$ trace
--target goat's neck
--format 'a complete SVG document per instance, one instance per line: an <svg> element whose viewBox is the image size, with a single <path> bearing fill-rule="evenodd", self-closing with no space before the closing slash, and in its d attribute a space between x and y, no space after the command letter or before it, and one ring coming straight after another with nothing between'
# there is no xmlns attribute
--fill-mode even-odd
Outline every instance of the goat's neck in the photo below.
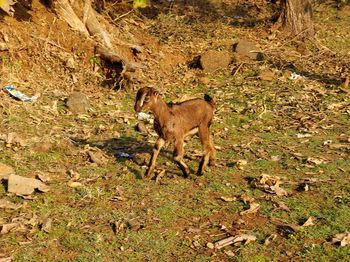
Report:
<svg viewBox="0 0 350 262"><path fill-rule="evenodd" d="M152 107L154 108L151 108L152 113L153 112L155 120L161 123L165 121L169 118L170 114L169 108L167 104L166 104L162 98L158 97L157 102L157 104Z"/></svg>

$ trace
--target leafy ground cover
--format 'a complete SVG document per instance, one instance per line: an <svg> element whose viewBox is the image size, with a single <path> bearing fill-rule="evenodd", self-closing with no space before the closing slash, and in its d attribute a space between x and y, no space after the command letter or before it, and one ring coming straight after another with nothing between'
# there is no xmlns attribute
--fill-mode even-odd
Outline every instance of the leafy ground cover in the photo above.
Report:
<svg viewBox="0 0 350 262"><path fill-rule="evenodd" d="M348 232L350 227L350 186L348 182L350 171L349 90L341 90L337 62L347 62L350 50L348 43L349 9L339 10L330 6L318 6L316 11L319 45L313 45L304 56L296 50L297 42L281 38L258 38L267 30L265 24L248 27L235 26L228 17L222 16L223 8L216 16L210 17L211 6L204 10L205 18L199 17L198 6L190 6L185 10L175 5L151 20L144 17L145 30L169 49L192 57L209 48L224 49L227 43L243 36L259 42L269 58L262 62L232 64L226 71L215 74L205 74L199 69L189 69L185 62L170 68L168 73L157 76L157 72L147 72L146 82L155 83L167 101L174 101L193 96L202 97L206 92L215 98L216 114L212 130L217 151L217 163L202 177L185 179L172 161L171 146L165 147L160 156L157 168L166 170L166 174L157 181L139 179L156 137L149 123L147 136L134 129L138 121L133 111L135 88L127 88L119 91L101 86L99 77L91 70L92 55L87 51L81 54L81 70L77 71L79 89L88 95L92 107L87 114L72 115L65 106L65 97L73 89L69 70L55 70L60 65L53 63L41 77L47 87L38 101L32 104L24 104L1 92L0 162L14 168L16 174L31 177L42 175L48 177L49 192L33 194L27 199L8 193L6 183L0 184L0 198L22 206L18 209L1 209L0 222L2 231L0 241L0 258L12 257L14 261L270 261L296 260L347 261L350 254L349 246L342 246L331 242L335 235ZM23 76L27 63L18 58L2 56L2 71L14 79ZM199 163L201 148L197 138L193 138L186 144L186 161L194 171ZM251 236L252 241L242 241L219 249L213 248L217 242L230 236ZM117 156L121 152L138 156L138 161ZM261 72L273 71L272 79L262 80ZM286 71L298 72L301 77L292 81ZM4 232L4 225L17 224L8 232ZM34 79L30 79L23 86L35 85ZM30 64L40 60L37 52Z"/></svg>

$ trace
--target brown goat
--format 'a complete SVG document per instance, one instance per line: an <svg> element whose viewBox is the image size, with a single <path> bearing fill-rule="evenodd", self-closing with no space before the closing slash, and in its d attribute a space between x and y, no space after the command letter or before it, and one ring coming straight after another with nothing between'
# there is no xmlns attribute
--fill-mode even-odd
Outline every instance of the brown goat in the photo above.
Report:
<svg viewBox="0 0 350 262"><path fill-rule="evenodd" d="M159 137L156 142L150 162L147 170L145 176L149 176L153 173L158 155L166 140L172 142L174 146L174 160L182 171L185 177L189 177L190 170L183 160L184 154L184 138L188 135L198 133L204 152L203 156L198 168L197 175L202 175L207 165L214 161L215 157L215 151L211 136L209 132L209 128L212 122L214 114L214 103L211 97L205 94L204 99L193 99L185 101L181 103L171 104L166 104L157 91L151 87L145 87L138 90L134 108L136 112L147 111L151 111L154 116L154 128Z"/></svg>

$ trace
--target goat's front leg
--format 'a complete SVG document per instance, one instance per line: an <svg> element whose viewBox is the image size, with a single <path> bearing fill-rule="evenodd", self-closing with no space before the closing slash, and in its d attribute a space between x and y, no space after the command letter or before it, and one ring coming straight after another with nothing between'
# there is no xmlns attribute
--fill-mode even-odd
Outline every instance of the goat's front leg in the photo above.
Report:
<svg viewBox="0 0 350 262"><path fill-rule="evenodd" d="M155 166L157 158L161 149L164 145L165 144L165 140L162 138L158 138L157 140L150 160L149 165L145 174L145 177L147 177L151 175L153 173Z"/></svg>
<svg viewBox="0 0 350 262"><path fill-rule="evenodd" d="M177 164L183 173L186 178L189 176L190 172L189 168L188 167L184 162L183 160L184 152L184 148L183 146L184 142L183 138L181 139L177 139L174 144L175 148L174 153L174 160Z"/></svg>

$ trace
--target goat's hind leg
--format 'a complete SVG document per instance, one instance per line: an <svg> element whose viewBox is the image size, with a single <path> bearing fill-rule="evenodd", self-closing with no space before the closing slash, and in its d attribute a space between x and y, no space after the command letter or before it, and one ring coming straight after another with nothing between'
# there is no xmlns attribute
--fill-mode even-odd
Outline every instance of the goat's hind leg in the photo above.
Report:
<svg viewBox="0 0 350 262"><path fill-rule="evenodd" d="M203 175L208 164L210 162L214 161L215 157L215 151L211 137L209 133L209 127L206 125L201 125L199 128L199 138L200 138L204 153L198 168L197 175L199 176Z"/></svg>
<svg viewBox="0 0 350 262"><path fill-rule="evenodd" d="M184 143L183 139L179 139L175 141L174 146L175 147L174 154L174 160L177 164L183 173L186 178L190 175L190 170L183 160L184 153L184 149L183 144Z"/></svg>
<svg viewBox="0 0 350 262"><path fill-rule="evenodd" d="M149 165L145 174L145 177L147 177L151 175L153 173L155 166L157 158L161 149L164 145L165 144L165 140L161 138L157 138L159 139L157 140L150 160Z"/></svg>

